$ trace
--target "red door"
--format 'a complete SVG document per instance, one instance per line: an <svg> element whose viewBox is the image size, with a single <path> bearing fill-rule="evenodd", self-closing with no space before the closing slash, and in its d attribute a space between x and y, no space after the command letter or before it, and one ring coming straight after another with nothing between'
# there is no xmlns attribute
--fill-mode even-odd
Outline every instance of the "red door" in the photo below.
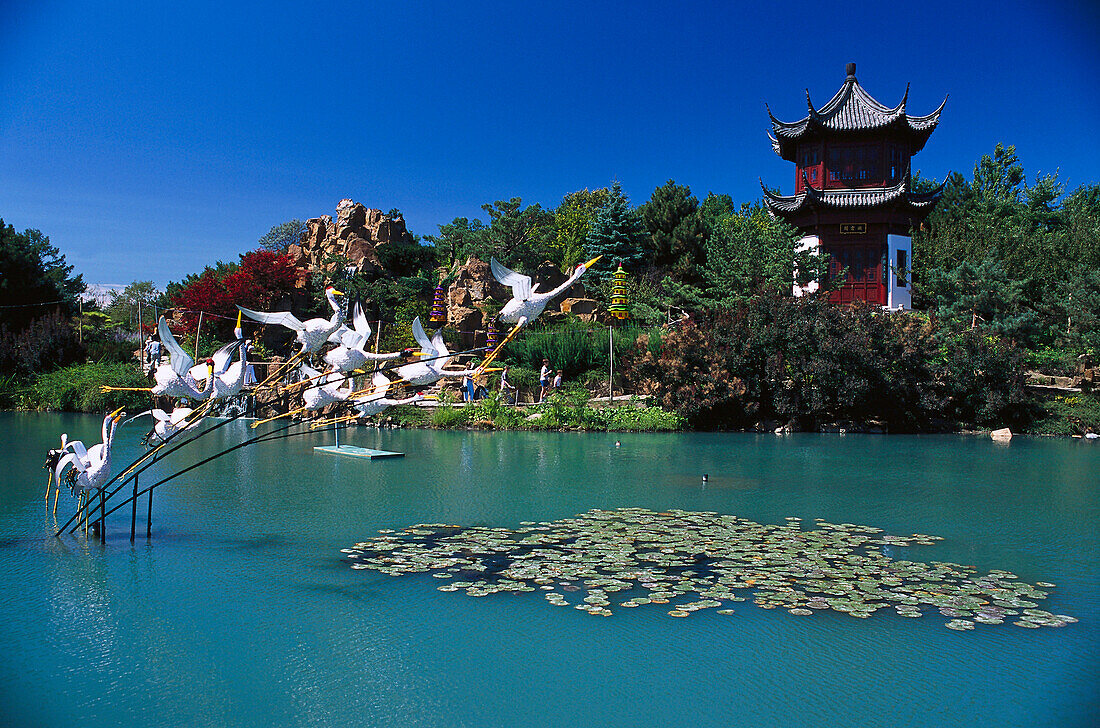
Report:
<svg viewBox="0 0 1100 728"><path fill-rule="evenodd" d="M837 303L847 303L859 300L879 305L886 305L886 294L884 273L886 249L881 243L862 241L829 243L827 249L831 256L829 267L829 279L834 280L847 270L843 283L840 288L830 294L830 301Z"/></svg>

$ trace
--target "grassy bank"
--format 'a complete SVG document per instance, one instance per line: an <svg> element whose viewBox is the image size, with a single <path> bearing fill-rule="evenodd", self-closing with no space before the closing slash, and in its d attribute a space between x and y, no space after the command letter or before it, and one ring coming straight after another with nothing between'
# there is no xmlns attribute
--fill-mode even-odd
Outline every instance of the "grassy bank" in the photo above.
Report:
<svg viewBox="0 0 1100 728"><path fill-rule="evenodd" d="M130 363L91 363L70 366L41 374L28 381L11 378L0 383L0 404L6 408L30 410L49 410L100 413L107 412L122 406L142 409L148 405L149 395L139 392L101 392L101 386L132 387L147 387L151 383Z"/></svg>
<svg viewBox="0 0 1100 728"><path fill-rule="evenodd" d="M641 407L623 406L612 408L594 408L588 405L588 393L581 389L556 394L542 404L518 408L503 402L497 394L467 406L458 407L445 400L439 407L432 410L414 407L393 408L388 415L392 422L400 426L451 429L479 428L513 430L556 430L646 432L677 431L685 429L685 418L657 407Z"/></svg>

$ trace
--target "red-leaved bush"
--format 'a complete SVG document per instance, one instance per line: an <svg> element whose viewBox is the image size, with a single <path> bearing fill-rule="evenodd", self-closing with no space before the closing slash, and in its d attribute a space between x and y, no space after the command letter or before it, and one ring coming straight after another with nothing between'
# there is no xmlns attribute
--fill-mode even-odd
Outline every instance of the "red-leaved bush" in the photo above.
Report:
<svg viewBox="0 0 1100 728"><path fill-rule="evenodd" d="M204 332L211 325L224 335L231 334L238 305L259 310L266 310L281 297L293 289L296 275L294 266L286 255L258 249L242 255L238 270L227 275L219 275L217 271L208 268L200 277L173 297L173 305L191 312L184 315L181 333L194 333L198 320L198 310L224 318L206 317L203 321Z"/></svg>

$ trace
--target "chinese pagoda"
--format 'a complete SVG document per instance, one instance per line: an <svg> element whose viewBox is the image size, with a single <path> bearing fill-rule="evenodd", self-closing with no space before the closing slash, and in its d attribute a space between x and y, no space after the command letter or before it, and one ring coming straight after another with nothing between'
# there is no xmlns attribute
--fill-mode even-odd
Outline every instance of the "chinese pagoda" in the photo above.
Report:
<svg viewBox="0 0 1100 728"><path fill-rule="evenodd" d="M912 256L911 230L929 214L944 186L930 192L913 192L909 159L921 150L936 127L947 98L931 115L911 116L906 113L908 86L899 105L890 109L871 97L856 80L854 63L848 63L845 83L827 104L816 110L806 90L808 116L796 122L781 122L769 111L772 147L781 158L796 164L795 195L781 196L764 188L764 202L772 213L796 226L802 234L798 250L824 250L830 257L827 275L833 278L848 270L840 287L829 295L833 302L865 301L894 309L911 307L911 283L909 273ZM804 288L795 285L795 296L818 289L816 280Z"/></svg>

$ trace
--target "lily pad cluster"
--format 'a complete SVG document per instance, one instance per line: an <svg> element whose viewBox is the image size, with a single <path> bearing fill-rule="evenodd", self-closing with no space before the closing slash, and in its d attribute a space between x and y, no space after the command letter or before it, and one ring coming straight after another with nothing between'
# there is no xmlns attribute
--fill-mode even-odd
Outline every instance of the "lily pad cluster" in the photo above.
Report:
<svg viewBox="0 0 1100 728"><path fill-rule="evenodd" d="M934 544L940 537L922 534L891 536L877 528L849 523L829 523L817 518L812 530L804 530L800 518L788 518L783 525L758 523L732 515L678 510L655 512L638 508L597 510L553 522L523 522L519 528L463 527L445 524L420 524L398 531L382 530L377 537L343 550L353 569L369 569L393 576L424 573L446 582L437 589L480 597L503 592L516 593L542 591L549 605L574 608L599 616L612 616L613 609L655 604L668 606L670 616L683 618L706 608L725 616L736 613L731 605L750 599L763 609L783 609L799 617L830 610L865 619L880 610L892 610L903 618L935 613L947 618L948 629L971 630L977 624L1000 624L1006 621L1025 628L1060 627L1078 620L1037 608L1053 583L1026 584L1009 571L995 570L980 574L974 567L950 563L900 560L890 557L893 548Z"/></svg>

